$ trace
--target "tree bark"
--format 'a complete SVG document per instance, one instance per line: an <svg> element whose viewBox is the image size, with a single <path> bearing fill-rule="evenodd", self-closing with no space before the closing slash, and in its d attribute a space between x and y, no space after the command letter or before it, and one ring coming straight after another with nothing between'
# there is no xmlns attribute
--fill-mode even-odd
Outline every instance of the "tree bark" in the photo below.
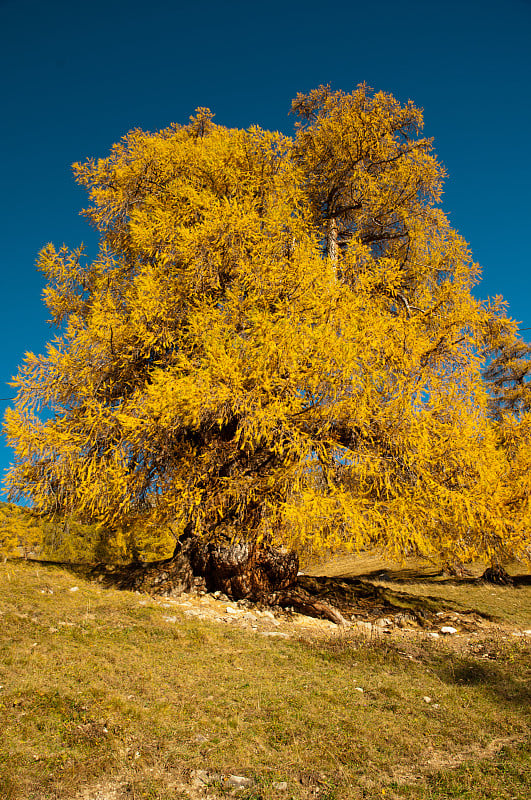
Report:
<svg viewBox="0 0 531 800"><path fill-rule="evenodd" d="M484 571L481 577L481 580L491 583L501 585L513 585L514 581L504 568L498 565L492 565Z"/></svg>
<svg viewBox="0 0 531 800"><path fill-rule="evenodd" d="M208 592L221 591L233 599L248 599L256 602L261 601L273 592L286 589L296 583L299 565L298 556L292 551L286 551L268 547L254 547L241 540L231 544L222 544L204 541L192 535L189 529L179 538L172 558L146 563L136 561L127 565L119 566L97 565L91 569L91 576L107 585L113 585L119 588L161 595L177 595L202 583Z"/></svg>
<svg viewBox="0 0 531 800"><path fill-rule="evenodd" d="M190 591L194 586L194 577L189 557L186 553L178 552L168 559L146 563L137 561L124 565L116 565L96 564L89 569L89 577L96 580L106 586L111 586L124 590L144 592L153 595L170 595L177 596L183 592Z"/></svg>
<svg viewBox="0 0 531 800"><path fill-rule="evenodd" d="M272 592L287 588L296 582L299 565L298 555L294 552L277 549L268 546L262 547L253 547L243 541L228 545L205 543L197 539L191 539L188 550L194 576L203 578L208 591L221 591L234 599L260 600Z"/></svg>
<svg viewBox="0 0 531 800"><path fill-rule="evenodd" d="M333 263L337 271L338 251L338 229L336 217L332 217L328 220L327 239L327 254Z"/></svg>

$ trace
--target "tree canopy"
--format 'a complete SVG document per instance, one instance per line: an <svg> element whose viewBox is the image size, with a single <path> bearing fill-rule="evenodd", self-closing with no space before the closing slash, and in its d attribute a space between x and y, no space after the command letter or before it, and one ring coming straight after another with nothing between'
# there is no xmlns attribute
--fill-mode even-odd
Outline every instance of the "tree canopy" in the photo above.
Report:
<svg viewBox="0 0 531 800"><path fill-rule="evenodd" d="M15 382L18 392L15 407L6 413L5 430L16 457L7 479L12 499L27 498L42 512L65 512L115 525L141 518L154 524L192 525L196 535L220 539L236 537L317 552L342 546L382 546L397 554L416 552L463 558L530 554L531 416L526 372L519 383L515 363L525 363L526 350L501 298L482 303L471 293L481 274L465 241L450 225L439 205L445 173L423 131L422 110L362 85L349 95L323 87L296 98L291 109L299 117L292 137L254 127L242 131L215 124L210 110L199 108L189 122L154 133L132 130L104 158L74 165L76 180L87 189L91 204L83 213L99 233L99 253L91 263L80 249L44 247L37 263L48 279L43 298L59 331L44 355L28 354Z"/></svg>

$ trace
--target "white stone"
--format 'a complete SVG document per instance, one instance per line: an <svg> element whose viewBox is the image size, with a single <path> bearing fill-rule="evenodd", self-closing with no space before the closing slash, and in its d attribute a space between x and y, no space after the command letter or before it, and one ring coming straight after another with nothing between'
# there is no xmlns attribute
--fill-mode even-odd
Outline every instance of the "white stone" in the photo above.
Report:
<svg viewBox="0 0 531 800"><path fill-rule="evenodd" d="M232 786L239 788L246 788L252 784L252 780L243 776L229 775L227 779L227 783Z"/></svg>
<svg viewBox="0 0 531 800"><path fill-rule="evenodd" d="M450 635L452 634L456 634L458 631L454 627L450 626L444 626L440 629L441 633Z"/></svg>
<svg viewBox="0 0 531 800"><path fill-rule="evenodd" d="M375 623L376 626L380 628L381 628L393 625L393 621L389 618L384 618L378 619Z"/></svg>
<svg viewBox="0 0 531 800"><path fill-rule="evenodd" d="M354 687L356 691L357 691L361 693L365 692L363 691L365 690L361 687L355 686L357 687Z"/></svg>
<svg viewBox="0 0 531 800"><path fill-rule="evenodd" d="M286 781L276 781L272 783L272 788L278 791L282 792L287 791L288 787L288 785Z"/></svg>
<svg viewBox="0 0 531 800"><path fill-rule="evenodd" d="M77 592L79 589L79 587L75 586L69 589L70 592Z"/></svg>
<svg viewBox="0 0 531 800"><path fill-rule="evenodd" d="M163 618L164 620L165 621L169 623L176 623L177 621L177 617L173 616L167 616Z"/></svg>
<svg viewBox="0 0 531 800"><path fill-rule="evenodd" d="M432 698L428 696L424 696L423 699L428 704L432 702Z"/></svg>
<svg viewBox="0 0 531 800"><path fill-rule="evenodd" d="M229 614L238 614L239 612L239 610L231 606L227 606L226 609L226 613Z"/></svg>
<svg viewBox="0 0 531 800"><path fill-rule="evenodd" d="M206 770L199 769L192 772L192 776L195 780L196 784L203 785L207 785L211 777Z"/></svg>
<svg viewBox="0 0 531 800"><path fill-rule="evenodd" d="M428 632L428 636L432 638L437 639L439 638L439 634L436 632Z"/></svg>

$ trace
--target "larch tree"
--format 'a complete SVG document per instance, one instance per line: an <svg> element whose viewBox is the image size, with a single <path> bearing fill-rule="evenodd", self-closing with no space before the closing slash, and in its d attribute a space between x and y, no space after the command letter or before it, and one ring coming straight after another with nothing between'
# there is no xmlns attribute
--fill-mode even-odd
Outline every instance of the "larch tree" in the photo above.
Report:
<svg viewBox="0 0 531 800"><path fill-rule="evenodd" d="M37 261L48 282L43 297L59 333L43 355L28 354L15 382L18 392L15 407L6 413L5 430L16 457L7 479L12 499L28 498L36 509L119 526L140 519L155 526L170 525L180 536L175 557L185 539L218 545L237 541L256 566L260 554L279 547L309 554L340 548L382 547L394 555L413 553L456 559L530 553L524 500L515 512L513 470L529 503L529 435L520 424L512 447L503 448L489 406L493 399L483 374L489 326L502 315L501 303L483 304L471 294L480 274L467 246L438 206L445 172L422 133L422 111L362 85L349 95L323 87L295 99L292 110L300 117L292 137L260 129L236 130L214 124L211 111L200 107L187 125L174 125L155 134L133 129L105 158L74 165L75 179L87 189L91 205L83 212L100 234L99 255L89 263L82 252L45 246ZM229 586L234 595L251 594L252 585Z"/></svg>
<svg viewBox="0 0 531 800"><path fill-rule="evenodd" d="M517 324L503 313L505 305L499 301L497 310L501 313L491 315L486 331L486 360L483 370L483 376L489 388L490 397L489 404L491 416L501 423L508 415L513 418L521 419L525 414L531 412L531 346L521 338Z"/></svg>
<svg viewBox="0 0 531 800"><path fill-rule="evenodd" d="M485 338L485 359L483 375L489 393L488 410L497 434L498 446L506 458L505 493L504 503L512 519L513 533L515 520L519 520L516 530L521 538L520 545L529 561L531 533L531 345L523 341L517 324L506 316L506 306L500 299L497 304L496 312L490 315ZM498 564L494 564L494 578L505 583L509 577Z"/></svg>
<svg viewBox="0 0 531 800"><path fill-rule="evenodd" d="M24 556L25 558L39 550L42 543L42 531L35 516L24 509L5 503L0 503L0 558L5 562L8 557L17 556Z"/></svg>

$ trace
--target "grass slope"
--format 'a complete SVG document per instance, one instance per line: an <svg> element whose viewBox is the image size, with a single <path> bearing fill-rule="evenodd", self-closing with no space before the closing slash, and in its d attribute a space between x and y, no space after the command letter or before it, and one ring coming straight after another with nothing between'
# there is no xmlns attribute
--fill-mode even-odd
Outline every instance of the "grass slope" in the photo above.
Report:
<svg viewBox="0 0 531 800"><path fill-rule="evenodd" d="M444 640L413 634L410 639L372 638L330 631L326 636L284 639L261 636L232 626L189 618L157 601L134 594L101 589L57 568L11 562L0 566L0 608L2 624L0 642L0 797L4 800L175 800L224 797L235 790L202 786L194 770L251 777L252 785L236 793L240 800L392 798L528 800L531 667L529 640L500 632L493 638L456 649Z"/></svg>
<svg viewBox="0 0 531 800"><path fill-rule="evenodd" d="M478 581L487 565L483 563L468 564L466 568L467 578L454 578L445 574L440 565L426 559L405 559L403 563L393 562L376 553L366 552L357 556L347 555L337 557L320 564L313 565L306 570L309 575L325 575L331 577L351 577L369 580L377 585L421 597L427 596L456 604L462 608L471 608L484 614L491 615L501 621L526 628L531 628L531 576L527 571L529 566L518 562L506 565L508 573L517 579L517 585L514 589Z"/></svg>

